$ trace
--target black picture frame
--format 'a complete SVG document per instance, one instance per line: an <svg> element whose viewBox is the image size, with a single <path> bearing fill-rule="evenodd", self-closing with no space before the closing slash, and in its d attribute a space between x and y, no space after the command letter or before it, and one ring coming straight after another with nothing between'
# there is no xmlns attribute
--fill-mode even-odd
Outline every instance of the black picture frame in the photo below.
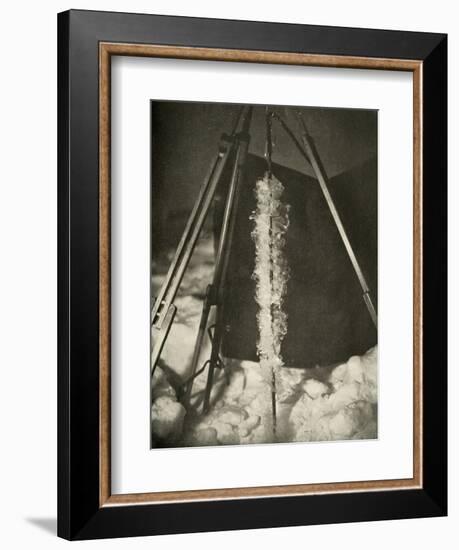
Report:
<svg viewBox="0 0 459 550"><path fill-rule="evenodd" d="M72 10L58 14L58 535L71 540L349 522L442 516L447 514L447 131L447 36L442 34L330 27ZM311 495L109 506L100 506L99 270L99 46L103 42L168 45L191 47L286 52L371 58L417 60L422 62L422 169L423 187L422 210L422 315L422 487L413 489L361 491Z"/></svg>

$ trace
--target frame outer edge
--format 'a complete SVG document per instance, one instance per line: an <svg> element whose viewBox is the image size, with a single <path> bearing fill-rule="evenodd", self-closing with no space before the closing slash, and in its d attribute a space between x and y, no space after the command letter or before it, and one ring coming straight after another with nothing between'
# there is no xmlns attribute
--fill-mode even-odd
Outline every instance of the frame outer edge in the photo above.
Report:
<svg viewBox="0 0 459 550"><path fill-rule="evenodd" d="M70 295L69 280L69 264L70 260L69 239L70 235L69 228L69 128L70 124L69 109L69 12L58 13L58 58L57 62L58 70L57 80L58 86L58 128L57 151L58 165L57 169L58 177L57 195L58 199L58 225L57 229L58 249L58 303L57 352L58 362L57 383L58 423L57 427L58 437L58 457L57 532L58 536L69 539L71 530L70 485L70 416L69 367L69 338L70 316L69 299Z"/></svg>
<svg viewBox="0 0 459 550"><path fill-rule="evenodd" d="M422 157L423 181L423 225L426 229L423 235L423 308L426 313L423 317L423 374L424 378L423 391L423 431L424 435L423 450L423 488L439 509L439 515L447 515L447 332L447 131L447 36L444 35L438 45L423 62L423 153Z"/></svg>

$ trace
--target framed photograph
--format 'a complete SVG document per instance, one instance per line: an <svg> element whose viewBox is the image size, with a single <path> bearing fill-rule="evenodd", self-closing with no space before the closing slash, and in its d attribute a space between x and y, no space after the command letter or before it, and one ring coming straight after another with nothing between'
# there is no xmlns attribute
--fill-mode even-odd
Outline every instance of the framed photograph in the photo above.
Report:
<svg viewBox="0 0 459 550"><path fill-rule="evenodd" d="M58 534L69 540L437 516L447 514L446 321L447 37L439 34L70 10L58 15L58 183L59 209L58 414L59 457Z"/></svg>

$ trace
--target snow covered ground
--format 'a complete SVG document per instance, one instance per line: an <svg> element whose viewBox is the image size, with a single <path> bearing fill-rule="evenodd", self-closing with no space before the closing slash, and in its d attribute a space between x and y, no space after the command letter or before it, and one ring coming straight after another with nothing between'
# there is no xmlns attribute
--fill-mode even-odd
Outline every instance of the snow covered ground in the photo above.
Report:
<svg viewBox="0 0 459 550"><path fill-rule="evenodd" d="M152 399L151 422L153 445L162 447L248 444L275 442L297 442L377 438L377 347L370 349L362 357L354 356L339 366L321 366L311 369L291 368L283 367L277 377L277 429L274 437L273 428L270 373L263 372L259 363L225 358L225 369L216 369L211 399L212 407L207 415L202 415L202 403L207 371L195 378L190 402L183 404L183 384L187 379L206 287L212 279L214 250L213 239L207 234L198 243L176 299L177 313L158 366L152 378ZM153 265L153 296L159 289L167 266ZM202 350L199 366L203 365L210 353L210 340L206 339Z"/></svg>

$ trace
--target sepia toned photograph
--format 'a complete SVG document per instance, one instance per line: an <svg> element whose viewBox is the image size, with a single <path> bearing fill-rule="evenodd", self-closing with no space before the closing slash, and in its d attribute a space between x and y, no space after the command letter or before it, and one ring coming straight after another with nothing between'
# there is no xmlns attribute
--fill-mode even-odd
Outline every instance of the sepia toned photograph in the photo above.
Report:
<svg viewBox="0 0 459 550"><path fill-rule="evenodd" d="M377 111L362 109L151 101L151 408L150 412L151 448L190 447L377 439L378 435L378 357L377 338L378 244Z"/></svg>

